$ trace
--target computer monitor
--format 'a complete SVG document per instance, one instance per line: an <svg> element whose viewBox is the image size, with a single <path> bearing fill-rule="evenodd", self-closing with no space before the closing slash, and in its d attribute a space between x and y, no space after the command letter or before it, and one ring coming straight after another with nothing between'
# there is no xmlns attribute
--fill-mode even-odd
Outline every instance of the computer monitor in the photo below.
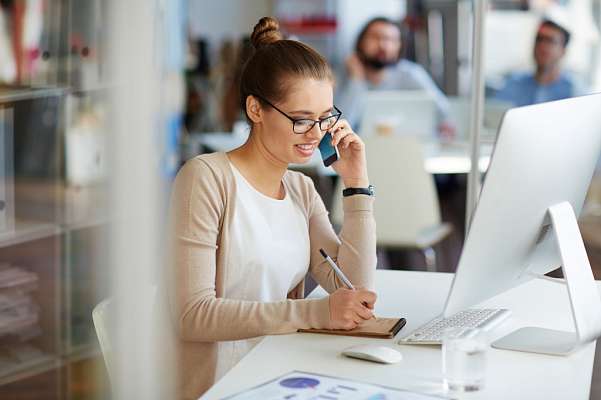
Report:
<svg viewBox="0 0 601 400"><path fill-rule="evenodd" d="M436 104L432 96L424 91L416 90L407 90L403 91L369 91L364 99L365 105L358 131L360 135L366 137L381 131L393 130L395 134L410 135L427 138L436 136Z"/></svg>
<svg viewBox="0 0 601 400"><path fill-rule="evenodd" d="M557 248L562 242L558 236L556 223L549 208L568 201L576 216L580 213L601 149L601 94L596 94L508 110L503 118L493 155L446 303L443 316L450 316L529 280L560 267L566 255L561 256ZM574 291L568 283L573 309L578 308L576 296L586 296L587 308L601 316L601 309L593 309L601 304L596 287L591 294L592 274L575 220L572 217L574 229L568 238L572 243L563 242L564 246L581 245L574 251L584 253L581 265L569 272L574 275L573 283L587 286ZM590 312L580 309L581 314Z"/></svg>

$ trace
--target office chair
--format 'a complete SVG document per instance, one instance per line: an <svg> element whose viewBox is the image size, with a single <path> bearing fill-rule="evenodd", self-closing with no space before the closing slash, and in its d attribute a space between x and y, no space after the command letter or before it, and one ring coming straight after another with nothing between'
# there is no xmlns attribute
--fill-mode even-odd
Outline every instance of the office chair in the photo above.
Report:
<svg viewBox="0 0 601 400"><path fill-rule="evenodd" d="M374 213L377 229L377 246L382 249L417 249L424 254L428 271L436 271L436 253L432 247L452 233L452 225L441 222L438 197L432 175L424 170L424 159L419 141L413 136L373 136L365 139L369 178L376 191L376 199ZM340 227L343 219L342 204L342 194L343 184L340 179L334 194L332 210L332 222Z"/></svg>
<svg viewBox="0 0 601 400"><path fill-rule="evenodd" d="M115 375L113 356L113 343L112 343L110 326L115 307L118 302L115 299L109 298L103 300L95 306L92 312L92 316L95 329L107 371L111 388L115 383ZM157 287L154 285L149 285L136 295L143 297L147 304L154 304L157 296Z"/></svg>
<svg viewBox="0 0 601 400"><path fill-rule="evenodd" d="M109 329L108 329L110 310L112 303L111 299L105 299L95 306L92 312L92 316L95 329L98 340L106 367L109 380L111 384L115 381L112 375L112 350L111 341L109 335Z"/></svg>

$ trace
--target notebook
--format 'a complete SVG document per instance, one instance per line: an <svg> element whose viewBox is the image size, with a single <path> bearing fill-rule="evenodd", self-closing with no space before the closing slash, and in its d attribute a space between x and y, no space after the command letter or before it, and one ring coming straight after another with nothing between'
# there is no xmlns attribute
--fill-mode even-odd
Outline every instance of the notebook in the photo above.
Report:
<svg viewBox="0 0 601 400"><path fill-rule="evenodd" d="M329 334L349 336L355 336L375 338L382 338L389 339L394 337L403 327L406 323L405 318L375 318L365 321L357 327L351 330L312 329L300 329L299 332Z"/></svg>

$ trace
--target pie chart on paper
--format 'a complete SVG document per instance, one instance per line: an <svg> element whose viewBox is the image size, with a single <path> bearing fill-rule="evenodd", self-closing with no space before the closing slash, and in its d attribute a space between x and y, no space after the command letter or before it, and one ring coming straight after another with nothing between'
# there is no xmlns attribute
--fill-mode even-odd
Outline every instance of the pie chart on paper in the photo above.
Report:
<svg viewBox="0 0 601 400"><path fill-rule="evenodd" d="M287 388L296 389L315 388L320 384L319 380L311 378L303 377L296 377L292 378L288 378L283 380L279 382L280 385Z"/></svg>

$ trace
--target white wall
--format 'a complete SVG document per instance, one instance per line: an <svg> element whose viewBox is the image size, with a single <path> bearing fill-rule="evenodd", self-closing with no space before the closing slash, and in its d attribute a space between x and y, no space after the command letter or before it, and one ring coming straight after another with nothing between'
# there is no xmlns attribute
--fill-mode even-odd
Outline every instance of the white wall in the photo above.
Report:
<svg viewBox="0 0 601 400"><path fill-rule="evenodd" d="M530 70L534 69L533 54L534 39L540 19L539 15L535 13L519 11L493 11L487 13L486 20L484 49L485 59L485 73L486 77L505 74L509 72Z"/></svg>
<svg viewBox="0 0 601 400"><path fill-rule="evenodd" d="M220 0L216 1L204 0L189 0L189 19L190 33L193 38L201 36L207 37L213 47L226 38L235 38L251 32L254 25L262 16L274 15L277 0ZM385 16L395 19L400 19L406 15L406 0L379 0L375 1L357 0L334 0L338 25L338 30L336 40L337 52L337 59L344 60L352 51L356 36L363 25L371 18L377 16ZM302 0L296 0L299 2L298 10L301 15L303 8Z"/></svg>
<svg viewBox="0 0 601 400"><path fill-rule="evenodd" d="M245 34L249 34L255 25L261 17L272 15L273 9L273 0L189 0L189 22L191 37L196 38L201 35L209 38L212 43L217 43L226 38L231 38L240 37Z"/></svg>
<svg viewBox="0 0 601 400"><path fill-rule="evenodd" d="M485 51L485 63L486 73L488 77L513 71L533 70L534 66L533 56L534 38L539 24L543 16L550 17L563 25L571 32L572 36L563 63L566 69L578 74L587 81L592 80L590 68L592 64L593 46L599 46L599 34L594 24L591 14L592 7L589 0L580 0L565 8L548 9L544 14L538 12L506 11L502 10L490 11L486 18Z"/></svg>

